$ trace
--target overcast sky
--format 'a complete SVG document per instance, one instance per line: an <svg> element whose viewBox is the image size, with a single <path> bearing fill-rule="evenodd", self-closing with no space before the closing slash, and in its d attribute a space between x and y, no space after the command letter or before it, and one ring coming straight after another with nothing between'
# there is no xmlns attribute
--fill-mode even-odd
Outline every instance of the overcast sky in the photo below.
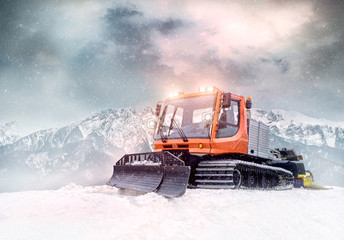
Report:
<svg viewBox="0 0 344 240"><path fill-rule="evenodd" d="M292 1L259 0L203 1L67 1L32 1L0 0L0 124L13 120L26 129L57 127L82 119L107 108L154 106L156 101L164 99L170 92L181 90L188 92L198 91L200 86L215 85L227 91L246 96L252 96L254 106L268 110L278 108L297 111L315 117L344 121L344 1L325 0L319 1L296 0Z"/></svg>

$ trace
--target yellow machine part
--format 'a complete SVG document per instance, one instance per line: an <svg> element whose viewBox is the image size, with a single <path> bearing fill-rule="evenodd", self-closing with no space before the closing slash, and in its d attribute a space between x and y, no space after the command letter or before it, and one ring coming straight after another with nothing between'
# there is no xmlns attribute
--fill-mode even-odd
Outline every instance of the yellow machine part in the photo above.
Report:
<svg viewBox="0 0 344 240"><path fill-rule="evenodd" d="M328 190L329 188L324 187L317 185L313 184L313 179L311 173L308 171L307 170L305 175L298 175L298 178L301 179L302 179L303 185L304 188L317 189L321 189Z"/></svg>
<svg viewBox="0 0 344 240"><path fill-rule="evenodd" d="M312 177L309 172L306 172L306 175L304 175L303 180L303 186L307 188L307 187L311 187L313 183L313 181Z"/></svg>

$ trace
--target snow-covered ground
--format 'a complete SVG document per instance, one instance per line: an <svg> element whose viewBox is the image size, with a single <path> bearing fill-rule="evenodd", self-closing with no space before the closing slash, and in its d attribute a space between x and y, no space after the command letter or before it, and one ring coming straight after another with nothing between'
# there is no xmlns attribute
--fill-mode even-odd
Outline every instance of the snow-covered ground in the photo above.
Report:
<svg viewBox="0 0 344 240"><path fill-rule="evenodd" d="M344 233L344 188L335 187L331 190L313 190L295 189L288 191L207 190L189 189L183 197L174 199L168 199L152 193L141 195L136 193L105 186L84 187L72 184L58 190L32 191L0 194L0 239L119 239L258 239L343 239Z"/></svg>

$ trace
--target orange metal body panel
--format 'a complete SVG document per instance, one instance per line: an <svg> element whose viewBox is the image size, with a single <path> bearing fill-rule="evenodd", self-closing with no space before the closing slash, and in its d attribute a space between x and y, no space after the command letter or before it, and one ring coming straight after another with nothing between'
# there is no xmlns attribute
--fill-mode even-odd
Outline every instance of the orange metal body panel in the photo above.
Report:
<svg viewBox="0 0 344 240"><path fill-rule="evenodd" d="M189 150L190 153L209 154L210 152L210 139L188 139L188 142L183 142L183 140L181 139L167 139L166 143L164 143L160 140L155 141L155 151L170 150ZM183 147L178 147L178 145L188 145L187 149ZM201 148L199 148L199 144L201 144L204 146ZM172 148L168 147L172 144ZM167 146L168 148L165 147Z"/></svg>
<svg viewBox="0 0 344 240"><path fill-rule="evenodd" d="M219 115L221 108L220 104L221 102L222 91L215 88L214 92L195 93L182 95L181 96L168 98L167 100L182 98L186 98L199 96L212 94L216 93L216 100L215 109L214 120L212 128L212 134L210 139L193 138L189 138L187 143L180 139L167 139L166 143L164 143L160 140L156 140L154 144L155 151L172 150L189 150L190 153L199 154L209 154L213 155L231 153L238 153L247 154L248 145L247 122L246 113L245 100L243 96L231 95L232 100L240 101L240 109L239 130L234 136L226 138L216 138L216 131L218 127L218 121ZM201 143L203 146L201 149L199 146ZM189 145L186 148L185 145Z"/></svg>

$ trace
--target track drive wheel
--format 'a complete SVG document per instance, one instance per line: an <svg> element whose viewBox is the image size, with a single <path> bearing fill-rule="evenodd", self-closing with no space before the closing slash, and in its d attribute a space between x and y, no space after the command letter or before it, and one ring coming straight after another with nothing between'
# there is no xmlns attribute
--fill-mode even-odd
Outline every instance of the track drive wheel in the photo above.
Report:
<svg viewBox="0 0 344 240"><path fill-rule="evenodd" d="M255 189L257 186L258 182L258 178L256 173L252 172L251 171L248 175L247 181L248 187L248 188L253 189Z"/></svg>
<svg viewBox="0 0 344 240"><path fill-rule="evenodd" d="M278 186L279 181L278 176L276 176L272 175L271 178L271 187L273 188Z"/></svg>
<svg viewBox="0 0 344 240"><path fill-rule="evenodd" d="M233 181L235 188L236 189L240 188L240 187L242 183L242 176L239 170L237 169L235 169L233 173Z"/></svg>
<svg viewBox="0 0 344 240"><path fill-rule="evenodd" d="M262 174L259 179L259 187L263 189L269 189L271 185L271 181L268 177L267 174Z"/></svg>

